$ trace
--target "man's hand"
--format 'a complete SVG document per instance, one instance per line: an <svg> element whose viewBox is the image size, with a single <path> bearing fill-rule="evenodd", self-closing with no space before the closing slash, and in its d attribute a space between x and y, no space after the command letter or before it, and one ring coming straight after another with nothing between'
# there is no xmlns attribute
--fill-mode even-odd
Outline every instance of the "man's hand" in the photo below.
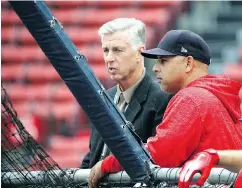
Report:
<svg viewBox="0 0 242 188"><path fill-rule="evenodd" d="M89 175L88 184L89 188L95 188L99 187L99 184L101 180L106 174L104 172L103 173L101 169L102 161L99 161L91 170Z"/></svg>
<svg viewBox="0 0 242 188"><path fill-rule="evenodd" d="M97 188L99 185L101 179L106 175L110 173L115 173L120 171L124 169L123 168L119 163L117 159L112 155L111 155L107 157L102 161L99 161L91 170L88 181L89 188Z"/></svg>
<svg viewBox="0 0 242 188"><path fill-rule="evenodd" d="M179 176L179 188L189 188L189 186L194 175L194 174L199 173L201 174L201 176L196 183L198 185L202 186L206 180L208 178L212 167L219 163L219 157L216 151L212 149L208 149L195 155L193 159L185 163L184 166L183 166Z"/></svg>

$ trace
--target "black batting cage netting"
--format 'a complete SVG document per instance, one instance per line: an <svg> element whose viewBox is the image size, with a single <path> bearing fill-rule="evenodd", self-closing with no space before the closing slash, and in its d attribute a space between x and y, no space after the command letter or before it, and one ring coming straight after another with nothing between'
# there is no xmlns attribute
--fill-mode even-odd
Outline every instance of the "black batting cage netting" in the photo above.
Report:
<svg viewBox="0 0 242 188"><path fill-rule="evenodd" d="M67 172L63 171L60 167L45 151L40 144L38 144L25 128L19 119L16 112L6 91L2 84L1 89L1 130L1 172L2 186L5 187L54 187L54 186L69 187L81 186L81 184L74 184L73 181L68 181L66 174ZM28 172L36 172L33 174Z"/></svg>

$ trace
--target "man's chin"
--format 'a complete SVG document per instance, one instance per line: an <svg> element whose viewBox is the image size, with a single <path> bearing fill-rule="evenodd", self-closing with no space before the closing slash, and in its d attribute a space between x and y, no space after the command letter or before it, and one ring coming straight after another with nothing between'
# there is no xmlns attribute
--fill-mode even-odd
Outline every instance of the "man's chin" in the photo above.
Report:
<svg viewBox="0 0 242 188"><path fill-rule="evenodd" d="M110 78L111 80L119 82L121 79L121 77L117 75L110 75Z"/></svg>
<svg viewBox="0 0 242 188"><path fill-rule="evenodd" d="M167 92L167 88L165 87L161 84L160 83L160 87L162 91Z"/></svg>
<svg viewBox="0 0 242 188"><path fill-rule="evenodd" d="M167 87L161 84L160 85L161 90L162 90L167 93L171 94L175 94L176 92L170 88Z"/></svg>

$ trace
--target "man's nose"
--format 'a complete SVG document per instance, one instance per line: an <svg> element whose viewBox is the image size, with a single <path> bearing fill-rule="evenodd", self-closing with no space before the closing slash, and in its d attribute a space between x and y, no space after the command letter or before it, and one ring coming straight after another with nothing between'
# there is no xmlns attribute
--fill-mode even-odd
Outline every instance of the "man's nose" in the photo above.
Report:
<svg viewBox="0 0 242 188"><path fill-rule="evenodd" d="M112 63L114 61L114 57L112 53L113 52L108 52L108 53L105 58L106 62L108 63Z"/></svg>
<svg viewBox="0 0 242 188"><path fill-rule="evenodd" d="M157 63L153 66L152 71L155 72L159 72L159 70L157 64Z"/></svg>

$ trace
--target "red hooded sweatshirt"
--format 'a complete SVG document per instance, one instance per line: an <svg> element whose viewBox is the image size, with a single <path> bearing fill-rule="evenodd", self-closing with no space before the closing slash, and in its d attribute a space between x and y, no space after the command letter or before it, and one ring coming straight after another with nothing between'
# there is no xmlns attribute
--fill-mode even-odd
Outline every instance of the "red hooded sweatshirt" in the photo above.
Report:
<svg viewBox="0 0 242 188"><path fill-rule="evenodd" d="M215 76L211 75L207 75L192 82L185 88L179 91L171 100L168 105L161 124L158 125L156 129L156 134L154 137L150 137L147 142L147 148L156 164L162 167L177 167L181 166L190 158L197 153L209 148L213 148L217 150L235 150L242 149L242 124L239 120L241 112L240 111L240 100L238 94L242 85L238 82L232 80L225 76L220 75ZM122 169L114 156L109 156L102 162L102 172L116 172Z"/></svg>

